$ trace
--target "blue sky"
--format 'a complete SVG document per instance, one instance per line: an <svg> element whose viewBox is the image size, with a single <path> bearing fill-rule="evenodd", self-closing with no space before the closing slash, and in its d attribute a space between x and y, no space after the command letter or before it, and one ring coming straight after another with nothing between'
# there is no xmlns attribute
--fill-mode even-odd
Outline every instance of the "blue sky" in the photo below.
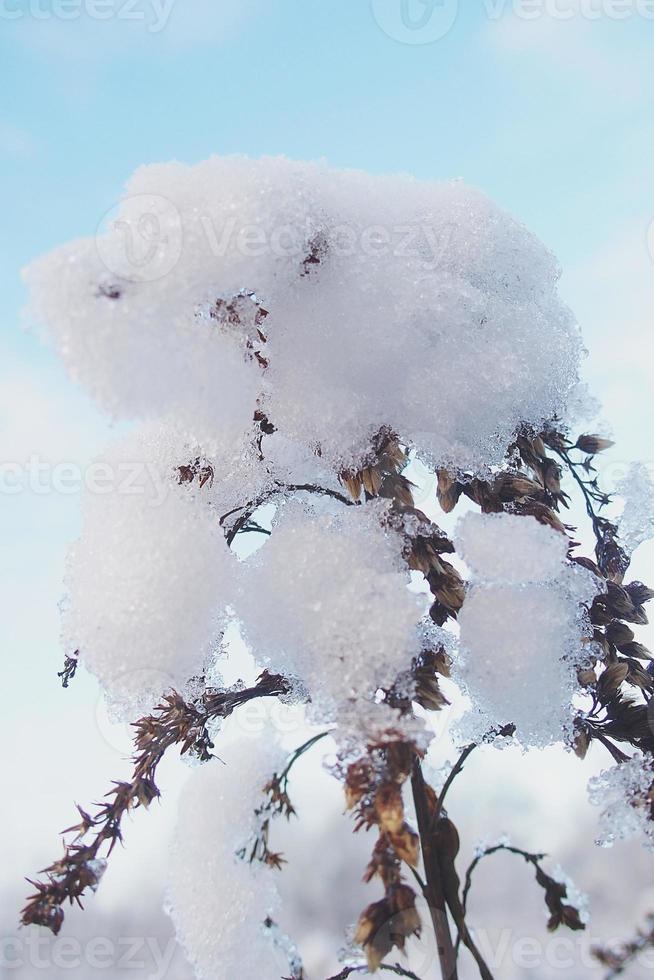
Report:
<svg viewBox="0 0 654 980"><path fill-rule="evenodd" d="M654 261L648 247L648 230L654 217L654 126L654 18L643 16L641 3L620 0L630 16L617 20L610 0L558 0L558 8L573 12L566 20L545 0L539 17L525 20L517 3L483 0L444 0L432 16L457 18L447 34L427 44L398 21L402 0L276 0L174 0L165 25L156 23L154 0L138 0L128 20L122 0L106 0L113 15L102 21L88 16L88 0L67 0L76 19L60 19L56 0L0 0L0 198L0 452L3 461L22 461L34 453L54 459L88 461L111 436L108 423L66 377L47 349L21 328L21 267L39 254L73 237L93 234L131 172L140 164L176 158L192 163L213 153L282 154L377 172L407 171L424 178L460 177L480 187L527 224L558 255L564 270L562 290L579 316L591 352L586 371L620 443L605 465L610 479L633 457L652 462L652 325ZM12 734L44 748L42 785L52 801L54 826L69 822L69 799L99 792L109 776L112 757L95 722L97 699L92 682L84 678L68 693L66 718L53 672L59 660L57 602L61 593L65 549L79 527L80 497L27 492L0 499L0 525L6 558L0 611L11 696L5 722ZM71 754L71 780L55 776L56 755L49 739L56 724L57 749ZM36 824L11 858L21 862L39 844ZM79 774L94 754L102 759L89 783L80 786ZM17 799L27 786L18 764L10 779ZM645 578L653 554L644 549L636 570ZM417 19L427 10L421 0L409 0L409 13ZM19 825L23 815L10 803L9 826ZM28 703L39 707L37 727L26 717ZM78 730L89 733L80 747Z"/></svg>
<svg viewBox="0 0 654 980"><path fill-rule="evenodd" d="M558 255L566 274L564 285L589 337L604 324L604 313L625 282L620 268L612 284L592 282L592 262L614 258L635 278L634 264L642 265L639 285L631 282L610 316L625 316L624 305L645 282L652 267L646 245L648 225L654 216L651 182L654 20L637 14L645 0L476 0L460 5L452 30L434 43L402 43L381 28L396 21L403 1L419 16L424 0L373 0L300 3L296 0L137 0L128 20L124 0L0 0L0 61L4 78L0 124L0 184L3 201L0 288L2 343L31 361L45 356L15 329L24 297L17 270L36 255L77 235L92 234L129 174L141 163L176 158L191 162L215 153L281 153L300 158L326 157L331 163L379 172L404 171L431 178L459 176L479 186L533 229ZM101 21L87 15L91 2L106 2L115 16ZM541 4L541 16L530 21L518 16L524 3ZM436 0L435 17L457 12L456 0ZM618 21L611 13L613 3L627 4L629 17ZM78 18L64 21L54 16L64 2ZM157 17L155 3L172 3L167 21ZM572 9L572 19L555 18L548 9ZM608 12L588 20L588 5Z"/></svg>

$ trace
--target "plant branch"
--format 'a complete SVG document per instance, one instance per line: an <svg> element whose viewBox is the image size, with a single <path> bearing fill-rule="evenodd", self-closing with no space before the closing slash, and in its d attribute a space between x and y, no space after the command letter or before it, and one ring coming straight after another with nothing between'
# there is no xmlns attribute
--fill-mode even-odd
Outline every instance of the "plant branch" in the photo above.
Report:
<svg viewBox="0 0 654 980"><path fill-rule="evenodd" d="M423 861L426 881L423 893L429 907L438 949L439 959L443 980L458 980L455 954L447 914L447 909L441 871L433 833L432 816L420 759L416 756L414 760L411 782L422 848Z"/></svg>
<svg viewBox="0 0 654 980"><path fill-rule="evenodd" d="M222 515L219 521L221 527L225 527L226 520L235 514L240 512L240 515L226 532L226 539L229 546L233 543L236 537L249 523L256 510L272 499L288 493L304 492L317 495L330 497L347 506L356 506L358 502L350 499L338 491L313 484L286 484L276 480L274 486L265 491L249 502Z"/></svg>
<svg viewBox="0 0 654 980"><path fill-rule="evenodd" d="M489 731L481 742L471 743L463 749L457 761L450 772L438 797L434 811L431 828L433 833L435 830L442 811L445 799L455 779L462 771L467 760L474 750L482 744L484 740L492 736L511 737L515 732L515 725L509 724L500 728Z"/></svg>
<svg viewBox="0 0 654 980"><path fill-rule="evenodd" d="M618 529L615 524L599 515L598 511L611 502L611 496L600 489L597 476L585 480L581 473L582 469L586 474L597 473L593 463L594 453L612 445L609 441L590 436L581 436L573 446L559 434L553 434L547 441L549 446L563 463L581 491L584 501L587 514L591 521L594 535L596 540L595 551L598 565L603 574L621 580L630 563L630 559L618 542ZM575 450L588 454L583 462L576 462L570 455Z"/></svg>
<svg viewBox="0 0 654 980"><path fill-rule="evenodd" d="M592 731L593 737L603 745L611 755L616 763L621 764L629 760L629 756L624 753L616 746L604 735L599 730L597 726L593 726Z"/></svg>
<svg viewBox="0 0 654 980"><path fill-rule="evenodd" d="M63 905L67 902L81 904L81 899L88 889L95 890L104 871L106 861L117 843L122 841L121 823L127 813L142 806L147 807L160 793L155 780L158 765L169 748L181 744L181 754L192 753L203 762L210 759L213 746L207 726L213 719L229 717L235 709L256 698L278 697L289 692L289 683L281 676L264 672L252 688L209 689L189 704L176 691L166 695L152 714L135 722L133 773L129 782L116 782L107 795L108 802L96 804L96 812L93 816L78 806L81 822L62 833L75 835L65 846L63 857L42 871L46 881L36 882L29 880L36 889L22 912L22 924L37 924L49 928L55 935L59 932L64 919Z"/></svg>
<svg viewBox="0 0 654 980"><path fill-rule="evenodd" d="M255 812L260 828L250 849L248 859L250 863L257 860L271 867L279 869L284 861L282 854L270 850L269 845L270 824L273 818L283 814L288 819L296 813L288 792L289 775L293 767L300 758L321 740L331 733L330 729L313 736L293 751L284 769L279 773L273 773L272 777L264 789L266 800ZM244 848L240 855L246 857L247 848Z"/></svg>
<svg viewBox="0 0 654 980"><path fill-rule="evenodd" d="M450 772L442 789L438 797L432 818L431 827L431 832L435 831L444 803L446 796L454 781L463 769L466 761L473 751L478 747L479 743L472 743L465 747L456 763Z"/></svg>
<svg viewBox="0 0 654 980"><path fill-rule="evenodd" d="M473 859L466 872L461 904L465 915L474 872L481 861L486 857L502 851L519 856L535 868L537 883L545 890L545 900L550 913L548 928L551 932L563 923L573 930L581 930L585 928L580 918L578 910L563 901L567 896L567 889L565 885L548 875L540 865L546 855L539 853L531 853L508 844L501 843L486 848ZM457 953L461 942L466 940L460 932L456 944Z"/></svg>
<svg viewBox="0 0 654 980"><path fill-rule="evenodd" d="M62 680L62 687L67 688L76 675L79 663L79 652L77 649L71 656L67 655L65 656L63 669L56 675Z"/></svg>

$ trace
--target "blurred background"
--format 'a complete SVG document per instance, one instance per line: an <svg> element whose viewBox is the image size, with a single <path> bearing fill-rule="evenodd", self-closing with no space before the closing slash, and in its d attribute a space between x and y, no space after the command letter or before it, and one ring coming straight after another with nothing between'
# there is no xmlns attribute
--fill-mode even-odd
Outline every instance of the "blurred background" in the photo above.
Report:
<svg viewBox="0 0 654 980"><path fill-rule="evenodd" d="M0 976L14 978L121 977L186 980L192 975L161 906L176 801L189 770L173 758L161 767L162 803L136 814L97 894L84 913L71 912L59 941L17 926L28 874L33 875L61 852L57 832L75 821L74 801L86 806L128 773L129 734L108 720L95 682L82 672L64 692L56 675L61 666L58 611L66 550L80 530L80 487L43 478L42 465L72 464L82 470L116 433L33 333L23 330L21 266L72 237L93 235L133 169L144 163L177 159L192 163L215 153L280 154L381 173L404 171L429 179L460 177L479 187L530 227L560 257L563 294L580 320L589 352L584 375L602 403L603 432L617 441L603 459L601 479L610 488L635 458L654 466L652 426L654 255L654 61L654 4L641 0L367 0L322 3L285 0L0 0L0 228L0 461L20 476L0 493L3 558L0 600L4 661L0 738L3 760L0 817ZM611 761L595 745L584 764L556 749L529 754L483 750L473 758L449 799L468 857L477 842L508 832L517 846L550 853L590 896L592 916L587 932L548 937L542 896L522 860L496 855L480 873L471 906L499 978L602 977L588 953L592 944L629 936L654 907L654 856L631 842L606 850L593 846L598 815L586 801L586 779ZM301 820L278 834L289 862L282 875L288 910L285 923L299 942L312 980L336 974L344 929L372 897L360 880L373 840L352 837L338 786L321 771L319 751L299 766L294 793ZM632 576L653 584L654 546L644 544L636 555ZM433 949L411 961L421 978L437 977ZM654 974L652 957L624 974L636 978ZM436 768L453 755L445 736L433 759ZM438 519L433 486L425 491L423 506ZM466 959L461 976L476 976Z"/></svg>

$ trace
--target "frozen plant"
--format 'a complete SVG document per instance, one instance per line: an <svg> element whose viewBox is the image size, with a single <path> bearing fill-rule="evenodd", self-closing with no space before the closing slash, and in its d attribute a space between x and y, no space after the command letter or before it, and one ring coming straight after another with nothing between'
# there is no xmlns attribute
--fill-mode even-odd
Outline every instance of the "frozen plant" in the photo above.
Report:
<svg viewBox="0 0 654 980"><path fill-rule="evenodd" d="M629 772L638 767L640 795L647 793L654 745L647 709L654 689L647 650L631 628L647 622L643 606L654 595L643 583L625 581L642 511L626 510L628 548L623 547L593 464L610 443L593 433L570 439L568 417L583 413L577 374L582 343L573 316L558 297L556 260L529 232L480 194L459 182L442 184L328 169L325 165L232 157L140 168L129 183L117 221L95 241L78 242L38 261L28 272L33 314L71 373L113 417L131 421L134 429L102 458L109 484L86 495L83 534L70 551L63 605L64 687L82 663L98 677L116 710L135 717L133 770L67 832L64 855L47 868L23 911L23 922L61 930L65 907L94 889L130 813L158 798L158 764L172 748L199 764L182 803L169 887L171 913L198 978L308 977L300 957L303 937L284 937L275 880L285 861L275 846L276 822L297 817L291 794L298 758L316 759L316 747L328 733L335 749L328 770L341 782L355 830L371 830L375 840L364 878L377 888L352 931L360 958L338 975L380 970L416 979L398 958L429 928L434 930L442 976L456 980L459 956L469 956L483 980L492 976L470 928L469 895L477 862L499 851L525 859L543 891L550 929L585 927L570 882L543 867L543 856L502 843L482 849L460 878L459 832L445 804L471 753L515 740L525 751L559 742L583 758L592 744L615 761L610 812L616 835L632 802ZM235 748L222 745L220 723L258 699L305 702L314 733L287 755L276 750L269 735ZM467 737L436 791L422 764L433 736L428 714L442 710L459 691L470 699ZM254 682L222 686L219 669L238 630L261 672ZM580 492L596 539L593 559L579 554L574 530L562 517L572 490ZM418 508L410 475L413 460L434 476L438 495ZM464 498L468 508L451 539L434 520L438 507L450 514Z"/></svg>

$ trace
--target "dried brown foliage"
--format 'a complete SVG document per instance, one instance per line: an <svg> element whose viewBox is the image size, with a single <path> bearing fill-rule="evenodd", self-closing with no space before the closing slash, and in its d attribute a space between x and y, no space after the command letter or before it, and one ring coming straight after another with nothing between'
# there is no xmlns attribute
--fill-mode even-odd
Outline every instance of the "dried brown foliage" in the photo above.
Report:
<svg viewBox="0 0 654 980"><path fill-rule="evenodd" d="M485 480L441 469L438 473L438 501L449 514L464 496L486 513L506 512L534 519L568 537L569 559L595 573L603 588L587 612L592 635L584 638L586 653L578 665L579 691L587 702L576 718L574 749L582 759L594 740L603 746L619 764L629 758L624 749L630 746L654 756L650 703L653 691L652 656L633 629L648 622L644 607L654 592L638 581L624 583L629 561L618 540L617 527L601 513L611 498L599 487L593 457L611 444L597 435L582 435L574 444L553 426L539 433L526 430L518 434L503 468ZM361 912L354 937L364 951L368 967L416 979L410 971L383 961L395 948L403 953L407 940L423 929L416 906L417 893L406 879L409 874L427 903L437 941L443 976L456 980L458 951L463 944L474 958L482 980L492 980L492 974L476 946L467 922L467 907L473 872L481 859L502 850L520 856L532 866L549 911L549 928L583 929L579 912L569 903L566 887L543 871L542 856L504 845L489 848L468 867L462 888L456 866L459 849L458 830L445 808L445 798L477 744L466 746L439 795L424 781L420 748L400 725L370 738L357 757L343 756L340 767L347 809L353 813L355 830L374 829L376 838L364 878L380 880L385 894ZM169 694L151 716L135 723L134 771L129 782L117 783L92 815L80 809L81 822L64 833L74 835L65 848L64 857L47 868L23 912L23 922L42 924L58 933L63 920L63 905L97 886L104 858L121 838L121 819L129 810L145 806L160 794L155 781L158 762L173 745L206 761L213 747L207 725L254 697L278 697L289 692L284 678L264 673L255 687L208 691L188 704L176 693ZM258 509L272 500L298 493L326 495L349 507L379 496L391 503L383 520L399 537L399 547L409 569L421 573L432 594L431 618L439 625L455 619L465 600L466 584L450 560L455 548L444 532L415 506L412 484L404 474L409 455L392 429L382 428L360 466L339 474L345 492L309 484L275 484L257 498L232 509L219 519L229 545L243 532L270 533L255 520ZM447 705L439 680L449 675L450 661L443 648L424 648L382 698L406 717L416 703L433 712ZM284 858L268 846L271 820L295 814L287 781L292 764L325 733L321 733L299 748L281 773L271 775L258 810L261 831L245 857L280 869ZM240 337L246 352L266 370L264 321L267 315L254 294L245 292L232 299L217 301L209 316ZM575 529L561 519L570 499L563 485L566 473L581 492L595 537L594 558L576 555ZM595 955L618 975L644 945L654 945L654 932L645 932L618 951L598 950ZM211 483L215 475L208 463L199 458L178 469L179 482ZM308 244L300 275L307 275L326 258L326 243L319 235ZM260 407L254 415L258 451L263 460L263 438L276 430ZM405 798L410 789L418 823L413 828L406 817ZM64 686L75 675L77 653L62 670ZM501 719L504 726L488 735L512 737L511 719ZM348 965L334 980L341 980L365 968Z"/></svg>

